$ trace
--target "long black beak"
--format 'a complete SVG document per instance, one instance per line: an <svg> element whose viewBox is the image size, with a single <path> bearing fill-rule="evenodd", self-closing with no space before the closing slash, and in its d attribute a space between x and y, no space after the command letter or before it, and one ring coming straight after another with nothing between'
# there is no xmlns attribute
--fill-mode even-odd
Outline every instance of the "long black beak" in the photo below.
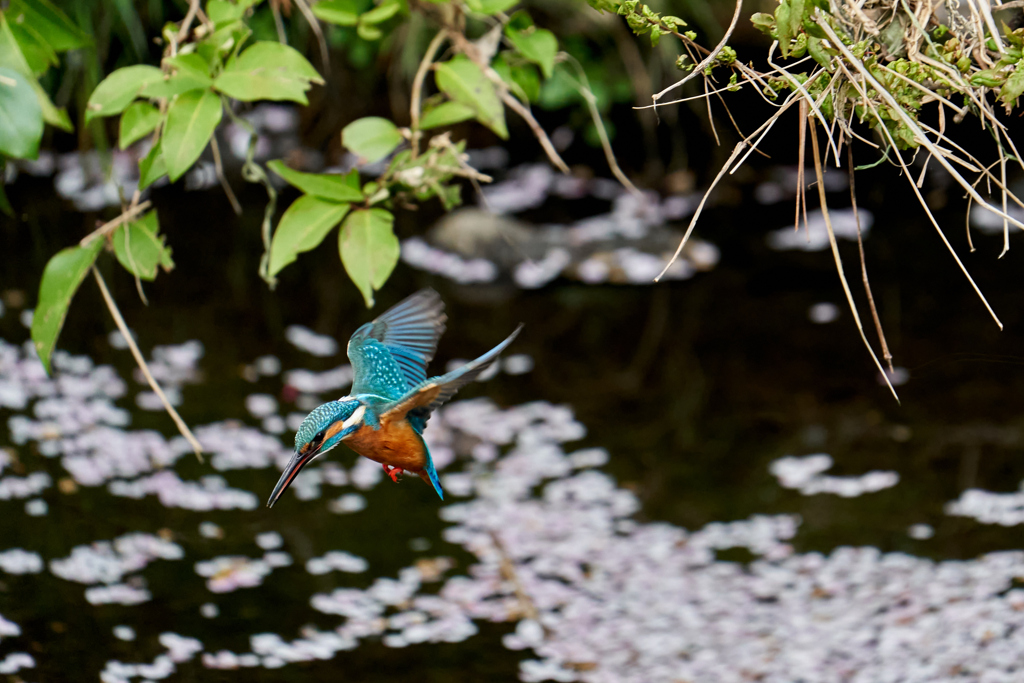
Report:
<svg viewBox="0 0 1024 683"><path fill-rule="evenodd" d="M303 454L295 453L289 461L274 489L267 503L267 508L272 508L284 491L291 483L294 478L303 468L307 464L319 453L319 449L311 449Z"/></svg>

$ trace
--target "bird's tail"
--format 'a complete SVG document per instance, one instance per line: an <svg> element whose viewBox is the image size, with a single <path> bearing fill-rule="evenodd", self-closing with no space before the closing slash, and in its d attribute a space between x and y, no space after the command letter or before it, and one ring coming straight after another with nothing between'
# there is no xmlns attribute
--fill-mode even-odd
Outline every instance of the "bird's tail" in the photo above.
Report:
<svg viewBox="0 0 1024 683"><path fill-rule="evenodd" d="M444 499L443 491L434 465L430 454L425 442L422 438L424 453L426 457L426 463L419 475L423 480L431 485L442 500Z"/></svg>

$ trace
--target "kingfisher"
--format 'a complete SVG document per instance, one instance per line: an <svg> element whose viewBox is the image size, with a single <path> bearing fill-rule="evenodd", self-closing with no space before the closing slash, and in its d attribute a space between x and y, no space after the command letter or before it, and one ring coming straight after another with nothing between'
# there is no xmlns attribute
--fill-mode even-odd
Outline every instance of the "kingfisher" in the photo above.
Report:
<svg viewBox="0 0 1024 683"><path fill-rule="evenodd" d="M295 436L295 449L268 501L268 508L273 506L301 469L317 457L343 442L358 454L381 464L385 473L395 482L404 471L414 473L431 485L443 501L443 491L428 449L422 435L432 412L449 400L462 387L485 371L514 340L522 328L522 323L502 342L476 359L447 374L426 378L426 367L433 358L447 319L441 297L433 289L424 289L400 302L372 321L358 328L348 343L347 352L353 371L351 394L316 407L303 421Z"/></svg>

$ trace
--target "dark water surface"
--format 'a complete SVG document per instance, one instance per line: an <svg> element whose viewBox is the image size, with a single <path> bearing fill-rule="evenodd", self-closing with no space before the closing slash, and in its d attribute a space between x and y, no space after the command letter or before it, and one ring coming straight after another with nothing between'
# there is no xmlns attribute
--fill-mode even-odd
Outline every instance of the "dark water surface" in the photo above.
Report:
<svg viewBox="0 0 1024 683"><path fill-rule="evenodd" d="M974 236L978 252L966 254L962 205L938 212L953 242L1007 328L1000 333L901 184L888 186L882 172L863 183L864 202L876 217L867 248L874 291L896 364L910 373L897 404L879 382L845 305L829 252L771 252L763 236L792 220L792 204L758 205L746 184L704 217L700 233L722 250L719 266L690 280L653 286L589 286L561 279L538 290L524 291L507 284L459 286L400 265L369 313L341 268L331 240L287 269L274 293L258 280L260 193L246 189L247 214L236 221L219 193L163 189L154 198L178 268L145 287L151 306L141 306L130 278L107 257L102 269L147 358L154 346L201 341L200 382L183 384L180 414L192 428L229 419L260 427L244 406L248 394L270 394L279 399L281 416L301 411L283 398L281 376L243 379L244 367L266 353L279 357L284 369L328 370L344 363L344 341L358 325L421 286L434 286L446 301L449 319L433 368L486 351L521 321L527 324L513 351L533 357L533 371L467 387L458 398L485 396L504 408L538 400L570 407L587 434L566 449L600 447L611 455L603 470L639 498L638 522L660 521L693 530L758 514L797 514L803 520L792 542L797 552L831 552L841 545L868 546L935 559L971 559L985 552L1021 548L1019 527L985 524L944 511L967 488L1012 493L1023 479L1024 292L1019 275L1024 245L997 260L1002 237ZM36 664L17 673L26 680L94 680L110 661L150 662L165 649L157 638L168 631L199 640L205 653L249 651L251 634L274 633L291 642L309 625L332 630L340 618L311 609L309 596L343 587L365 588L423 558L452 557L447 576L467 573L477 559L462 546L442 540L441 502L415 479L361 490L367 509L343 516L329 512L324 501L355 489L324 485L322 497L300 501L290 490L272 511L262 507L279 474L274 466L221 472L229 487L256 494L257 509L202 512L165 507L152 495L139 500L109 495L105 485L63 493L57 483L68 476L57 459L40 456L38 441L13 446L7 420L23 411L0 410L0 441L20 463L13 473L48 472L54 483L40 494L49 511L40 517L25 514L25 499L0 500L0 546L37 552L47 566L41 573L0 574L0 615L20 626L21 636L3 637L0 653L29 652ZM340 680L513 681L527 655L501 646L515 624L475 621L480 632L462 642L389 647L373 636L328 660L221 672L204 667L200 656L179 664L171 680ZM48 179L23 178L8 191L25 220L0 226L5 312L0 319L0 338L19 345L29 336L18 317L33 301L47 256L80 239L97 216L72 212L51 198ZM48 564L81 546L132 532L155 534L185 549L181 561L155 560L136 574L153 597L139 605L92 605L83 599L84 584L55 577ZM128 394L114 402L132 413L130 429L176 434L165 413L137 410L131 355L107 342L113 326L93 283L87 279L69 314L58 348L110 365L127 381ZM806 495L781 487L768 468L781 457L828 453L835 462L828 475L861 475L873 469L899 473L898 485L861 496ZM261 556L257 534L277 531L293 564L273 570L258 587L213 594L194 563L220 556ZM319 359L286 343L284 330L297 323L340 341L339 354ZM366 559L367 572L311 575L305 562L336 548ZM854 246L842 244L848 275L867 323ZM174 466L182 480L197 480L215 471L188 455ZM821 301L839 305L839 319L823 326L809 321L808 309ZM428 217L410 215L399 222L407 236L421 232ZM351 471L356 456L341 447L326 457ZM743 548L720 551L721 560L747 562L755 556ZM924 523L935 531L932 538L912 538L907 529ZM201 522L214 522L224 536L209 539L200 532ZM133 642L114 637L118 624L134 628ZM217 604L218 617L200 614L206 603ZM293 432L279 435L287 447Z"/></svg>

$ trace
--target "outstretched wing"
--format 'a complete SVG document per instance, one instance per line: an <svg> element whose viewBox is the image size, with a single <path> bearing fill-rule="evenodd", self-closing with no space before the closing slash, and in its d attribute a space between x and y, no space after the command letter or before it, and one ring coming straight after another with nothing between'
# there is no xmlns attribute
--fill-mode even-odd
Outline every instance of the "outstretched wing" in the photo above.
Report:
<svg viewBox="0 0 1024 683"><path fill-rule="evenodd" d="M353 367L353 379L352 394L371 393L395 399L426 379L426 367L434 355L438 341L445 330L444 303L433 289L424 289L395 305L373 321L362 326L352 336L348 345L348 355Z"/></svg>
<svg viewBox="0 0 1024 683"><path fill-rule="evenodd" d="M497 346L481 356L452 372L422 382L400 399L382 407L381 418L382 422L399 420L406 417L417 431L422 432L431 413L453 397L461 387L472 381L493 364L503 350L509 346L523 328L521 323L512 334Z"/></svg>

